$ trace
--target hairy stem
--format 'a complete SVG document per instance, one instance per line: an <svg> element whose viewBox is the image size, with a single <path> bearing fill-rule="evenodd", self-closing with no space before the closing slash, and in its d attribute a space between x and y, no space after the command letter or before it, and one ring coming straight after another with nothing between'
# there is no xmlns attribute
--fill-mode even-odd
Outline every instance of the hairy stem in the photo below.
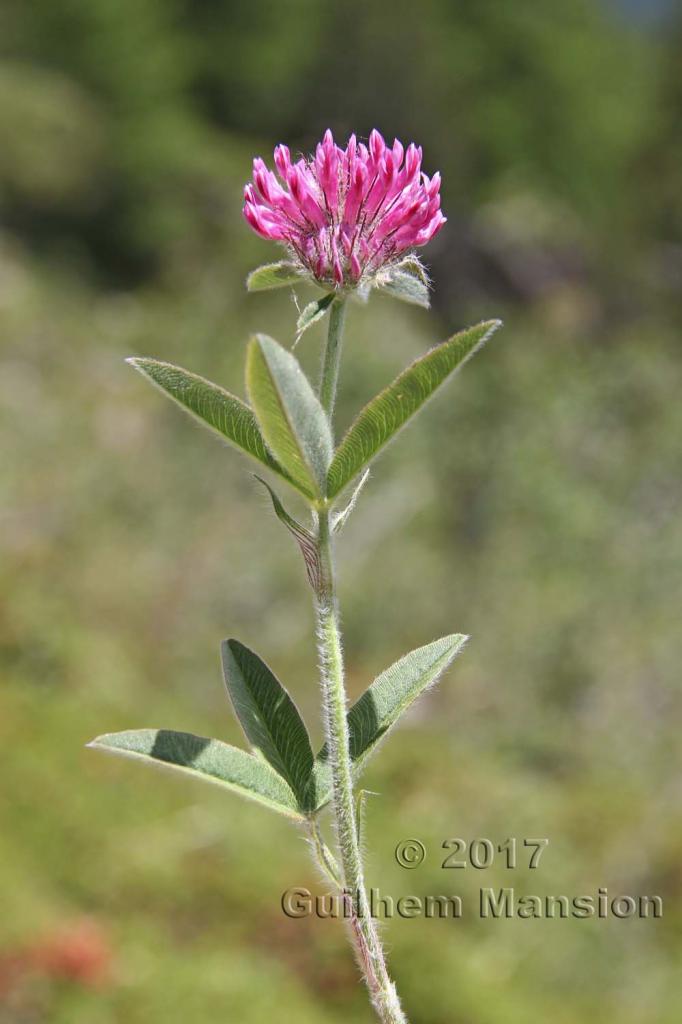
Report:
<svg viewBox="0 0 682 1024"><path fill-rule="evenodd" d="M358 835L349 740L342 646L336 590L330 512L323 508L317 515L317 542L320 567L320 581L317 593L318 639L324 706L324 718L333 782L333 807L341 865L341 881L350 917L353 940L374 1008L382 1024L407 1024L394 986L388 974L382 946L375 923L370 914ZM345 300L336 299L331 308L328 337L320 386L320 400L332 419L340 360Z"/></svg>
<svg viewBox="0 0 682 1024"><path fill-rule="evenodd" d="M335 402L340 364L343 332L346 310L346 300L342 298L335 298L330 307L327 343L324 351L319 392L320 402L332 422Z"/></svg>

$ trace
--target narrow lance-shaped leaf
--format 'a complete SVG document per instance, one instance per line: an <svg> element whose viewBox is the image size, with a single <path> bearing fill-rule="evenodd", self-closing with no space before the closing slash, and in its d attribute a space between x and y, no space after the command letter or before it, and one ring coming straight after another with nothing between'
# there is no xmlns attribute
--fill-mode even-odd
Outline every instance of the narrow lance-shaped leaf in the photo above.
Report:
<svg viewBox="0 0 682 1024"><path fill-rule="evenodd" d="M347 718L350 736L350 752L356 777L378 744L400 717L426 689L434 683L466 643L467 637L462 634L452 634L410 652L379 675L348 712ZM311 786L315 790L318 808L328 801L331 794L331 768L328 758L328 749L325 743L316 758Z"/></svg>
<svg viewBox="0 0 682 1024"><path fill-rule="evenodd" d="M301 491L315 497L324 497L327 472L331 461L332 441L328 418L295 357L275 341L265 335L257 335L249 344L247 359L247 386L250 398L267 445Z"/></svg>
<svg viewBox="0 0 682 1024"><path fill-rule="evenodd" d="M168 363L146 358L133 357L126 361L195 418L292 484L288 474L269 453L252 409L241 400L217 385L195 374Z"/></svg>
<svg viewBox="0 0 682 1024"><path fill-rule="evenodd" d="M317 300L314 300L306 305L300 314L297 320L297 336L296 340L298 341L304 332L324 317L335 298L335 293L330 293Z"/></svg>
<svg viewBox="0 0 682 1024"><path fill-rule="evenodd" d="M131 758L149 764L168 767L201 780L214 783L291 818L301 819L295 795L284 779L265 762L251 754L218 740L198 736L188 733L157 729L140 729L101 735L87 745L92 748Z"/></svg>
<svg viewBox="0 0 682 1024"><path fill-rule="evenodd" d="M247 290L251 292L276 289L290 285L301 284L305 279L296 265L288 261L279 261L274 263L263 265L257 268L248 275L246 281Z"/></svg>
<svg viewBox="0 0 682 1024"><path fill-rule="evenodd" d="M468 638L462 634L453 634L416 649L404 656L377 677L368 689L351 708L348 714L351 756L355 766L359 768L387 732L395 723L403 712L429 687L433 684L462 648Z"/></svg>
<svg viewBox="0 0 682 1024"><path fill-rule="evenodd" d="M286 781L296 795L300 804L304 804L306 791L313 763L313 755L307 731L297 708L288 693L266 664L252 651L234 639L223 641L221 651L226 685L237 716L250 743Z"/></svg>
<svg viewBox="0 0 682 1024"><path fill-rule="evenodd" d="M419 358L383 391L368 403L352 424L335 453L328 475L328 497L334 497L356 474L362 470L425 403L442 383L478 349L500 325L500 321L494 320L482 323L459 333Z"/></svg>

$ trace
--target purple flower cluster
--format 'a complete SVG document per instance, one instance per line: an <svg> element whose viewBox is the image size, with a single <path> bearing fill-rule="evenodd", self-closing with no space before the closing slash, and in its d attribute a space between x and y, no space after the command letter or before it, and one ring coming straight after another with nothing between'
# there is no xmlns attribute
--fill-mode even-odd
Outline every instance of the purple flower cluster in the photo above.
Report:
<svg viewBox="0 0 682 1024"><path fill-rule="evenodd" d="M278 176L258 157L253 163L253 183L245 186L244 216L252 228L264 238L284 243L296 261L320 283L340 288L359 284L411 249L428 243L446 222L440 208L440 173L430 178L421 171L422 149L411 143L406 150L398 139L389 148L378 131L372 131L367 147L351 135L345 150L336 145L329 129L311 159L293 162L287 145L278 145L273 153Z"/></svg>

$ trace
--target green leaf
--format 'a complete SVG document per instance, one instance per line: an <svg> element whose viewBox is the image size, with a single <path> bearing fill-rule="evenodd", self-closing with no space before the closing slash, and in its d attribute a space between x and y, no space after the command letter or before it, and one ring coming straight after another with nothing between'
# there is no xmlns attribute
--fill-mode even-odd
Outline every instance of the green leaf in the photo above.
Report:
<svg viewBox="0 0 682 1024"><path fill-rule="evenodd" d="M304 559L308 580L313 590L318 591L320 580L320 563L317 544L314 536L291 516L286 510L276 493L265 480L255 475L256 480L266 488L270 496L275 513L280 521L286 526L294 537L298 544Z"/></svg>
<svg viewBox="0 0 682 1024"><path fill-rule="evenodd" d="M452 634L410 652L379 675L349 711L348 718L351 756L356 767L360 766L372 752L376 745L404 712L427 688L434 684L439 676L461 650L469 637L462 634Z"/></svg>
<svg viewBox="0 0 682 1024"><path fill-rule="evenodd" d="M306 792L313 763L313 755L307 731L296 706L287 692L265 663L252 651L234 639L227 639L221 646L225 682L236 713L247 738L252 745L285 780L296 795L301 805L305 804Z"/></svg>
<svg viewBox="0 0 682 1024"><path fill-rule="evenodd" d="M165 766L202 780L215 783L291 818L302 819L294 793L284 780L264 761L244 751L220 741L182 732L154 729L141 729L101 735L89 743L88 747L135 759L150 764Z"/></svg>
<svg viewBox="0 0 682 1024"><path fill-rule="evenodd" d="M347 717L350 736L350 752L356 778L378 744L400 717L427 688L434 684L439 676L461 650L468 638L462 634L452 634L410 652L379 675L349 711ZM328 801L331 795L331 769L326 743L317 755L313 773L318 808Z"/></svg>
<svg viewBox="0 0 682 1024"><path fill-rule="evenodd" d="M335 453L328 474L328 497L334 497L359 472L364 468L422 406L441 384L479 348L501 324L500 320L491 320L462 331L425 354L400 374L396 380L367 404L352 424Z"/></svg>
<svg viewBox="0 0 682 1024"><path fill-rule="evenodd" d="M297 341L306 330L324 317L335 298L335 293L329 293L318 300L314 300L305 306L298 318L296 327L297 331Z"/></svg>
<svg viewBox="0 0 682 1024"><path fill-rule="evenodd" d="M251 292L275 289L289 285L301 284L305 279L297 265L288 261L279 261L274 263L263 265L257 268L248 275L246 281L247 290Z"/></svg>
<svg viewBox="0 0 682 1024"><path fill-rule="evenodd" d="M414 274L397 266L388 268L376 276L376 285L378 289L392 296L408 303L428 309L430 305L430 298L428 286Z"/></svg>
<svg viewBox="0 0 682 1024"><path fill-rule="evenodd" d="M171 364L147 358L132 357L126 361L194 417L289 482L293 483L288 474L268 452L253 410L241 400L220 387L197 375Z"/></svg>
<svg viewBox="0 0 682 1024"><path fill-rule="evenodd" d="M333 445L328 419L299 364L293 355L272 339L264 335L258 335L249 342L247 358L247 384L249 395L267 445L301 491L311 497L324 498L327 472L331 459Z"/></svg>

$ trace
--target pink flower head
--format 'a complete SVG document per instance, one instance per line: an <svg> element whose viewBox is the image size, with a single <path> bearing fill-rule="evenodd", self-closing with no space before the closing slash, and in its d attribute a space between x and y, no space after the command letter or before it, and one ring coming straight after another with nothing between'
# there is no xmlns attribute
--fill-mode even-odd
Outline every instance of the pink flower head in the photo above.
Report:
<svg viewBox="0 0 682 1024"><path fill-rule="evenodd" d="M422 149L410 143L406 151L398 139L389 148L378 131L372 131L367 147L351 135L345 150L335 144L331 131L327 130L312 159L293 161L286 145L278 145L273 153L277 175L259 158L253 161L253 183L245 186L244 218L261 237L283 243L303 269L321 283L339 288L367 282L384 266L394 262L408 250L427 244L447 220L440 211L440 173L430 178L421 171Z"/></svg>

